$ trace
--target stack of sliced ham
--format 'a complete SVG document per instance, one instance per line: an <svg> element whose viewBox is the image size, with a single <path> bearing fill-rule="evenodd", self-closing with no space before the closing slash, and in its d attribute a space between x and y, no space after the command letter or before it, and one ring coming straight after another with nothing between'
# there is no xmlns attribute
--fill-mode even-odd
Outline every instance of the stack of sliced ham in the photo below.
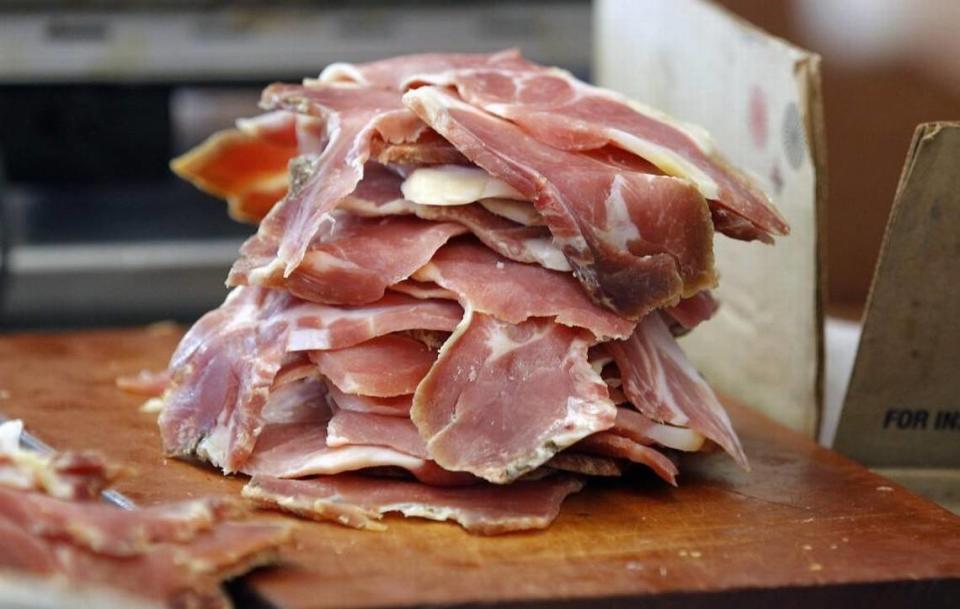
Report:
<svg viewBox="0 0 960 609"><path fill-rule="evenodd" d="M19 448L22 422L10 421L0 425L0 606L11 601L9 583L31 578L29 604L43 604L40 598L70 598L80 592L94 595L93 606L150 607L228 607L232 605L219 586L221 582L274 559L279 546L290 537L290 527L273 523L234 522L243 512L238 499L214 497L127 511L100 501L100 494L121 471L93 453L65 453L42 455ZM76 599L61 606L76 606Z"/></svg>
<svg viewBox="0 0 960 609"><path fill-rule="evenodd" d="M226 472L252 476L244 494L266 505L355 527L376 528L384 512L457 522L472 532L493 533L545 527L557 516L561 502L590 476L616 476L639 464L672 485L678 482L674 453L718 445L745 468L748 463L723 407L674 341L716 311L713 235L770 242L789 228L761 191L722 161L701 132L618 95L580 82L565 71L536 65L509 51L490 55L433 54L401 57L367 64L335 64L300 85L274 84L262 93L263 115L243 120L172 163L176 173L229 202L233 217L260 223L228 275L232 291L223 305L198 321L184 337L169 366L159 423L167 453L203 459Z"/></svg>

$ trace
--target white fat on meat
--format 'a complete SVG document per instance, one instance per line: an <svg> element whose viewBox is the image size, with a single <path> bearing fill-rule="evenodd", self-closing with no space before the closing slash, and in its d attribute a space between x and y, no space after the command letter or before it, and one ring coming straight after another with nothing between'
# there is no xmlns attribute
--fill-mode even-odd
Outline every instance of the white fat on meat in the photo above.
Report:
<svg viewBox="0 0 960 609"><path fill-rule="evenodd" d="M22 420L11 420L0 423L0 490L9 489L18 493L22 491L35 491L63 500L86 500L95 498L123 471L108 463L97 453L83 452L41 453L21 446L21 439L24 432ZM3 524L4 508L0 505L0 529Z"/></svg>
<svg viewBox="0 0 960 609"><path fill-rule="evenodd" d="M609 242L617 245L621 250L628 251L630 243L641 240L640 231L631 218L624 199L624 190L626 183L622 176L618 175L613 178L608 195L604 202L606 225L603 232Z"/></svg>
<svg viewBox="0 0 960 609"><path fill-rule="evenodd" d="M306 85L314 82L326 84L343 83L367 84L362 73L354 64L343 62L335 62L328 65L322 70L317 79L305 79Z"/></svg>
<svg viewBox="0 0 960 609"><path fill-rule="evenodd" d="M742 467L749 469L748 463L739 440L723 407L712 390L685 356L659 314L645 316L630 339L608 343L607 348L614 357L621 375L624 393L639 411L654 421L690 429L717 443Z"/></svg>
<svg viewBox="0 0 960 609"><path fill-rule="evenodd" d="M689 428L672 426L656 422L639 412L627 407L618 407L616 422L611 432L643 444L655 443L665 447L687 452L695 452L701 449L705 440L702 434Z"/></svg>
<svg viewBox="0 0 960 609"><path fill-rule="evenodd" d="M422 167L414 170L404 181L401 187L404 198L415 203L425 205L448 206L466 205L483 199L498 198L521 200L525 199L516 189L479 168L459 165L441 165L433 167Z"/></svg>
<svg viewBox="0 0 960 609"><path fill-rule="evenodd" d="M406 215L413 214L415 205L402 197L381 203L372 202L368 200L358 197L355 193L340 201L338 209L343 210L362 217L381 217L397 215Z"/></svg>
<svg viewBox="0 0 960 609"><path fill-rule="evenodd" d="M655 165L666 174L691 180L705 198L715 200L719 198L720 190L716 182L708 175L693 163L671 149L640 138L620 129L608 128L606 132L610 139L618 145Z"/></svg>
<svg viewBox="0 0 960 609"><path fill-rule="evenodd" d="M390 286L390 290L408 295L420 299L428 299L435 298L451 300L457 300L458 296L455 292L443 288L432 282L423 282L411 279L407 279Z"/></svg>
<svg viewBox="0 0 960 609"><path fill-rule="evenodd" d="M525 201L521 201L503 198L486 198L478 201L480 205L492 213L522 225L527 226L545 226L545 222L543 218L536 210L532 203Z"/></svg>
<svg viewBox="0 0 960 609"><path fill-rule="evenodd" d="M23 429L23 421L19 420L11 420L0 423L0 454L13 454L19 452L20 448L20 440Z"/></svg>
<svg viewBox="0 0 960 609"><path fill-rule="evenodd" d="M572 270L567 259L559 248L558 249L551 239L545 237L529 239L525 241L526 248L534 262L547 269L568 272Z"/></svg>
<svg viewBox="0 0 960 609"><path fill-rule="evenodd" d="M638 137L625 130L599 124L594 126L613 142L624 149L653 164L666 174L685 178L695 183L705 198L718 199L720 190L716 182L696 164L676 150L649 139ZM543 72L572 86L576 95L583 99L593 96L626 106L638 114L660 123L665 127L680 133L691 141L707 156L713 152L714 146L708 132L697 126L680 122L657 110L611 91L587 85L577 80L567 71L555 68L549 68ZM521 122L532 119L522 113L522 103L481 103L482 107L493 114ZM530 74L525 76L516 75L519 91L528 86L537 86L542 74Z"/></svg>
<svg viewBox="0 0 960 609"><path fill-rule="evenodd" d="M591 366L598 375L601 375L605 367L613 362L613 358L604 352L594 354L591 352L589 362ZM605 379L610 386L609 379Z"/></svg>
<svg viewBox="0 0 960 609"><path fill-rule="evenodd" d="M32 489L37 483L37 474L43 470L45 462L40 456L20 448L20 440L23 429L23 422L19 420L10 420L0 424L0 487L23 489Z"/></svg>

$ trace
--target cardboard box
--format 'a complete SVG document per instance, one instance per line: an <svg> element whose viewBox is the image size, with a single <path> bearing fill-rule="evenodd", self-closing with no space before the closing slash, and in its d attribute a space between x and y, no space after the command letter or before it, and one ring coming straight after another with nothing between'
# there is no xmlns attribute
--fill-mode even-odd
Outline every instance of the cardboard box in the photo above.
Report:
<svg viewBox="0 0 960 609"><path fill-rule="evenodd" d="M782 423L813 436L817 431L821 405L823 258L820 226L824 196L825 159L818 56L777 39L708 2L601 0L595 3L596 79L600 85L615 89L680 119L705 127L714 138L717 149L735 165L752 174L789 221L792 232L773 247L736 241L720 236L714 241L721 284L716 294L722 305L716 317L683 339L683 347L716 390L761 410Z"/></svg>

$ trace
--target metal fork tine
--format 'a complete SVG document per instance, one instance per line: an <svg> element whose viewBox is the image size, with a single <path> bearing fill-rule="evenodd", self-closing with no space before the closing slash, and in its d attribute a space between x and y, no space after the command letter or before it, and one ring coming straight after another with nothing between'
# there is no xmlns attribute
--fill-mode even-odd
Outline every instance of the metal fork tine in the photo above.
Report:
<svg viewBox="0 0 960 609"><path fill-rule="evenodd" d="M20 442L23 447L41 454L48 455L54 452L53 448L46 443L35 436L24 428L20 437ZM102 492L101 496L103 500L124 509L128 510L137 508L136 503L121 493L113 489L109 489ZM0 413L0 424L11 419Z"/></svg>

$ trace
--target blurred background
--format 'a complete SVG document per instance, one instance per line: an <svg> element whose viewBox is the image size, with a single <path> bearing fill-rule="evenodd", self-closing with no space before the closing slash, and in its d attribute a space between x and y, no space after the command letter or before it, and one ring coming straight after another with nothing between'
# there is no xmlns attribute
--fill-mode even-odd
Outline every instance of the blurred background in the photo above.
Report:
<svg viewBox="0 0 960 609"><path fill-rule="evenodd" d="M0 0L0 324L6 329L130 324L165 319L189 320L219 303L226 292L221 283L241 241L253 228L229 221L223 204L176 180L167 168L168 160L239 117L255 114L259 88L273 80L298 80L337 60L357 61L426 50L487 51L516 46L535 61L562 66L589 80L593 47L589 0L491 1L216 2L175 0L116 3ZM918 122L955 117L960 103L960 3L953 0L724 0L719 3L774 34L822 54L829 171L828 218L829 299L831 312L856 317L865 299L890 205L913 129Z"/></svg>

